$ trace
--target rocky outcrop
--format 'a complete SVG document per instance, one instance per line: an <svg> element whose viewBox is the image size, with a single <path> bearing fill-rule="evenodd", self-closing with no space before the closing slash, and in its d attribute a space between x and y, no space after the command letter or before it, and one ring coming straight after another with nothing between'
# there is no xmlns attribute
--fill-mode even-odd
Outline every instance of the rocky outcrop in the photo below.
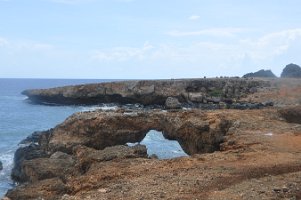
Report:
<svg viewBox="0 0 301 200"><path fill-rule="evenodd" d="M165 102L165 108L170 109L177 109L181 108L181 104L178 100L177 98L172 97L168 97Z"/></svg>
<svg viewBox="0 0 301 200"><path fill-rule="evenodd" d="M252 73L248 73L243 76L243 78L254 78L258 77L267 78L276 78L276 75L270 70L262 70L264 69L260 70L256 72Z"/></svg>
<svg viewBox="0 0 301 200"><path fill-rule="evenodd" d="M36 182L30 183L32 184L21 185L17 187L12 190L9 190L6 195L9 199L14 200L34 200L38 199L53 200L60 199L61 196L69 192L70 190L68 186L66 186L62 180L58 178L53 178L51 179L47 179Z"/></svg>
<svg viewBox="0 0 301 200"><path fill-rule="evenodd" d="M286 66L283 70L282 75L281 73L281 78L301 78L301 67L295 64L290 64Z"/></svg>
<svg viewBox="0 0 301 200"><path fill-rule="evenodd" d="M78 145L82 145L100 150L110 146L123 145L129 142L131 143L140 142L150 130L155 130L162 131L164 136L169 139L178 140L180 144L186 153L191 154L197 153L212 152L219 149L219 144L222 140L223 136L226 132L230 122L222 118L210 123L206 115L200 111L163 112L159 110L153 111L140 111L120 110L116 112L101 112L97 111L93 112L76 113L70 117L63 123L54 128L48 143L48 151L61 151L67 153L71 153L74 147Z"/></svg>
<svg viewBox="0 0 301 200"><path fill-rule="evenodd" d="M263 110L223 110L204 112L197 110L186 111L180 110L162 111L158 110L148 111L139 111L119 110L115 112L88 112L75 114L49 132L42 132L34 137L37 142L34 150L39 148L45 152L45 157L35 158L28 160L24 158L20 164L25 183L21 183L5 195L12 200L19 199L71 200L94 199L191 199L209 197L208 199L234 199L241 199L242 194L249 194L248 199L262 199L263 194L265 199L277 199L272 188L287 187L285 195L291 194L290 198L298 199L300 188L299 180L301 169L300 156L301 142L300 127L280 119L275 109ZM166 137L177 138L182 146L189 145L184 151L189 152L198 152L192 156L166 160L151 159L147 158L145 146L112 145L129 141L137 141L149 128L162 130ZM222 149L212 154L197 154L210 151ZM227 192L227 188L236 188L234 194ZM92 140L99 145L94 147ZM121 138L116 142L111 142L117 138ZM260 192L263 186L265 193ZM254 191L248 188L256 188Z"/></svg>
<svg viewBox="0 0 301 200"><path fill-rule="evenodd" d="M90 112L77 113L66 119L66 121L49 131L35 133L29 137L34 142L24 147L20 147L15 154L15 165L12 172L12 178L18 182L32 182L57 177L63 180L68 176L78 173L76 169L81 169L86 167L73 168L80 163L85 166L92 161L106 161L116 159L146 157L146 149L142 146L127 147L117 145L123 145L130 143L140 142L150 130L155 130L162 131L165 137L169 139L178 140L183 149L189 154L204 153L219 150L219 146L232 122L221 116L217 119L213 120L207 115L200 111L163 112L159 110L155 111L133 111L120 110L116 112L102 112L98 111Z"/></svg>
<svg viewBox="0 0 301 200"><path fill-rule="evenodd" d="M288 122L291 123L297 123L301 124L301 106L290 106L292 107L287 107L279 109L279 112L282 117Z"/></svg>
<svg viewBox="0 0 301 200"><path fill-rule="evenodd" d="M167 98L170 97L174 97L178 99L180 103L206 103L213 97L217 97L222 101L232 99L237 99L250 93L258 88L269 86L269 83L265 81L234 78L223 78L219 79L195 79L163 80L133 81L125 81L108 83L88 84L86 85L70 86L48 89L34 90L27 90L22 93L27 96L33 103L48 104L86 104L113 103L119 103L123 104L128 103L137 103L145 105L164 105Z"/></svg>

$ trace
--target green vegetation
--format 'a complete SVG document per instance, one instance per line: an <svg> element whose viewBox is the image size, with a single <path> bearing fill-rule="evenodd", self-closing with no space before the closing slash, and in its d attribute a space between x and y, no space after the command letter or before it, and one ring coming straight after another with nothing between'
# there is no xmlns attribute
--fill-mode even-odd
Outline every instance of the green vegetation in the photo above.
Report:
<svg viewBox="0 0 301 200"><path fill-rule="evenodd" d="M209 91L208 94L213 97L220 97L224 94L223 93L222 89L216 89Z"/></svg>

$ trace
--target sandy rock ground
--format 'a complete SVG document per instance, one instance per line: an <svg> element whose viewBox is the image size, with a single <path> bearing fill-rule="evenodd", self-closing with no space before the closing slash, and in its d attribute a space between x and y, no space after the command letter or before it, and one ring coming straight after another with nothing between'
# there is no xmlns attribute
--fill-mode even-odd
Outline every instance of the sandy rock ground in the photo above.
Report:
<svg viewBox="0 0 301 200"><path fill-rule="evenodd" d="M81 199L301 199L301 127L296 124L290 124L278 119L272 119L275 114L274 110L258 110L254 111L215 111L219 112L227 112L234 118L239 116L238 125L229 136L228 143L223 146L226 150L209 154L197 155L187 158L181 158L170 160L160 160L138 159L117 161L105 164L97 163L84 175L79 178L72 179L68 184L74 192L63 196L62 199L70 200Z"/></svg>

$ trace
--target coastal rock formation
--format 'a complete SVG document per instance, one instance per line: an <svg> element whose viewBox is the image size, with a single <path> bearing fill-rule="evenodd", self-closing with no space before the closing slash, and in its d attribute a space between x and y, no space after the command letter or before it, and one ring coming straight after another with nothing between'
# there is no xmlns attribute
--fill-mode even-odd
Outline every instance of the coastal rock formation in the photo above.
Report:
<svg viewBox="0 0 301 200"><path fill-rule="evenodd" d="M243 76L243 78L253 78L257 77L268 78L276 78L276 75L270 70L262 70L264 69L260 70L256 72L252 73L248 73Z"/></svg>
<svg viewBox="0 0 301 200"><path fill-rule="evenodd" d="M301 126L294 123L300 123L300 107L286 107L290 105L299 105L301 97L300 95L301 87L300 79L271 79L272 87L268 88L252 87L249 92L254 93L240 100L245 103L230 102L232 106L245 108L233 109L206 110L194 109L163 110L155 109L129 109L124 107L115 111L99 111L76 113L54 128L44 132L36 132L24 140L15 155L15 165L12 178L19 183L16 187L8 191L4 199L11 200L43 199L47 200L116 199L204 199L301 199L301 186L300 182L301 170ZM165 138L177 140L185 152L192 156L173 159L159 160L154 156L148 157L146 153L146 147L142 145L126 146L128 142L132 143L141 141L149 130L161 131ZM189 99L200 102L207 101L207 106L228 106L222 104L219 97L213 95L221 93L212 89L209 96L204 95L205 88L190 87L188 91L202 91L198 93L189 93ZM252 109L240 110L251 107L263 107L262 110ZM278 108L271 107L276 101Z"/></svg>
<svg viewBox="0 0 301 200"><path fill-rule="evenodd" d="M133 147L117 146L115 145L124 145L128 143L140 142L150 130L155 130L162 131L164 136L169 139L178 140L184 151L189 154L212 152L220 149L220 143L223 142L225 134L232 123L223 116L213 120L208 116L200 111L163 112L159 110L155 111L133 111L120 110L116 112L103 112L99 111L89 112L77 113L66 119L65 122L48 131L40 132L38 136L35 132L31 137L34 141L38 140L38 144L34 143L24 147L20 147L15 154L15 165L12 172L12 178L18 182L24 182L41 180L47 178L59 177L63 179L66 176L74 173L73 167L79 159L79 149L92 148L100 151L96 153L86 150L90 154L83 157L86 159L102 161L111 160L117 158L125 158L146 157L146 149L138 146Z"/></svg>
<svg viewBox="0 0 301 200"><path fill-rule="evenodd" d="M295 64L290 64L286 66L283 70L282 75L281 73L281 78L301 78L301 67Z"/></svg>
<svg viewBox="0 0 301 200"><path fill-rule="evenodd" d="M129 142L131 143L140 142L150 130L155 130L163 132L164 138L177 140L180 144L185 152L189 154L212 152L219 149L219 144L223 141L223 137L226 133L231 122L221 117L213 121L209 120L207 115L200 111L196 111L162 112L161 110L149 111L142 111L120 110L116 112L89 112L77 113L66 119L66 121L54 128L48 143L48 151L61 151L67 153L71 153L73 149L76 145L83 145L100 150L110 146L123 145Z"/></svg>
<svg viewBox="0 0 301 200"><path fill-rule="evenodd" d="M44 152L45 157L24 159L20 164L25 183L22 183L7 193L6 197L12 200L18 199L50 199L68 200L91 199L189 199L241 199L241 194L248 199L277 199L281 195L287 198L297 199L301 197L300 188L301 159L300 155L301 145L301 128L280 119L275 108L261 110L221 110L205 112L199 110L183 111L162 111L158 110L146 111L139 111L119 110L115 112L102 112L98 111L79 113L73 115L64 122L48 132L40 132L39 136L34 135L33 140L38 140L37 148ZM168 138L176 138L185 150L194 156L168 160L148 159L145 146L140 145L132 147L124 145L117 145L141 140L149 128L163 131L164 136ZM222 149L211 154L194 154L197 153L210 152Z"/></svg>
<svg viewBox="0 0 301 200"><path fill-rule="evenodd" d="M270 86L267 81L257 80L251 80L235 78L223 78L219 79L184 79L135 81L125 81L71 86L61 87L49 89L31 90L27 90L22 93L28 97L33 103L48 104L82 104L117 103L125 104L126 103L138 103L144 105L164 105L167 98L170 97L174 97L178 99L180 103L206 103L213 97L217 97L221 100L238 99L241 97L256 91L257 88Z"/></svg>

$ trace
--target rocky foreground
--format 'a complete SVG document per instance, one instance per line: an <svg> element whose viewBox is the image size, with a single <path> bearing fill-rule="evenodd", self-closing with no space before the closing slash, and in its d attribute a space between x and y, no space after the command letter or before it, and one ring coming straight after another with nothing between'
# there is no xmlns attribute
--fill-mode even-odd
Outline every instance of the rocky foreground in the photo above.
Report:
<svg viewBox="0 0 301 200"><path fill-rule="evenodd" d="M99 111L77 113L69 117L61 124L50 130L36 133L23 141L24 146L18 149L15 155L15 166L11 177L21 184L6 194L6 199L55 199L68 200L91 199L220 199L301 199L301 114L300 99L301 82L297 80L269 81L270 87L250 93L240 100L252 102L260 102L272 99L276 106L261 109L247 110L226 109L210 110L191 109L187 110L178 109L166 110L159 109L145 110L134 110L120 109L116 111ZM162 131L166 138L178 141L189 157L166 160L160 160L148 157L145 146L139 145L132 147L126 146L126 142L138 142L142 140L148 131L152 129Z"/></svg>

